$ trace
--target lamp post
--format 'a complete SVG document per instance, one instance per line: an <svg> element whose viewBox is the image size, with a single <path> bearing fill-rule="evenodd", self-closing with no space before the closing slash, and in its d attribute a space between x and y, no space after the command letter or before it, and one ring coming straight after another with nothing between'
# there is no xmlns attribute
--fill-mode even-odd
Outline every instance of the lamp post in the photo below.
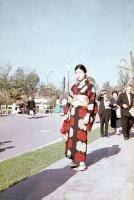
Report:
<svg viewBox="0 0 134 200"><path fill-rule="evenodd" d="M134 57L132 51L130 51L130 55L131 63L131 77L133 88L132 89L134 93Z"/></svg>
<svg viewBox="0 0 134 200"><path fill-rule="evenodd" d="M70 83L70 66L69 65L67 66L68 74L67 72L68 76L67 87L67 91L69 95Z"/></svg>
<svg viewBox="0 0 134 200"><path fill-rule="evenodd" d="M65 95L65 82L66 80L64 75L63 80L63 95Z"/></svg>
<svg viewBox="0 0 134 200"><path fill-rule="evenodd" d="M56 72L53 70L49 72L46 77L46 86L48 89L48 79L51 73Z"/></svg>
<svg viewBox="0 0 134 200"><path fill-rule="evenodd" d="M133 80L134 77L134 57L132 51L130 51L131 64L131 74Z"/></svg>

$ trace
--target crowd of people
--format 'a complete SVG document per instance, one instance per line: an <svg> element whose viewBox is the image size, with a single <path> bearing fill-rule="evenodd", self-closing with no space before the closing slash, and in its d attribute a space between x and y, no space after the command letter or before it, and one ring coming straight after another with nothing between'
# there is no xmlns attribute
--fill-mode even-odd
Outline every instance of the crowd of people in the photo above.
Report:
<svg viewBox="0 0 134 200"><path fill-rule="evenodd" d="M13 104L12 107L12 114L26 114L30 116L35 115L36 109L36 107L35 100L30 96L27 101L23 102L24 101L19 101Z"/></svg>
<svg viewBox="0 0 134 200"><path fill-rule="evenodd" d="M112 94L112 98L108 98L108 95L106 90L103 90L101 94L99 95L97 99L100 103L99 104L99 108L100 126L100 132L102 137L106 136L108 137L109 136L108 132L109 120L110 122L111 128L113 128L113 131L118 135L123 134L125 140L129 139L129 133L133 125L134 121L134 113L132 113L132 109L134 105L133 103L134 98L134 94L132 94L132 86L129 82L129 84L127 84L123 92L119 91L113 91Z"/></svg>
<svg viewBox="0 0 134 200"><path fill-rule="evenodd" d="M58 95L55 100L55 104L53 108L54 109L50 109L50 108L49 104L44 103L41 101L40 103L36 104L35 100L31 96L27 99L28 100L24 102L22 101L18 101L15 103L13 103L12 108L12 114L25 114L29 117L35 116L36 113L44 114L45 113L49 113L53 112L57 114L57 116L64 113L63 112L64 106L65 106L67 102L67 99L64 95L61 99Z"/></svg>
<svg viewBox="0 0 134 200"><path fill-rule="evenodd" d="M116 134L120 134L122 129L121 120L121 109L118 103L119 92L115 91L112 92L112 99L108 98L108 95L106 90L103 90L101 94L99 95L97 99L100 103L99 104L99 112L98 112L100 119L100 132L102 137L107 136L108 138L109 134L108 133L109 121L111 121L110 126L111 124L111 127Z"/></svg>

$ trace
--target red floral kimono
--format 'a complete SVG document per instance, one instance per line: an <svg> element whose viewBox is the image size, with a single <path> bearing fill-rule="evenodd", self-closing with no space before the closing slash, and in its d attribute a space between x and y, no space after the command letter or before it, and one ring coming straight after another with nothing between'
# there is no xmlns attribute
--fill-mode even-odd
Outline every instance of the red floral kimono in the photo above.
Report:
<svg viewBox="0 0 134 200"><path fill-rule="evenodd" d="M96 95L94 87L90 82L88 79L84 79L84 80L77 84L74 84L71 89L68 99L68 101L67 105L64 110L64 112L66 119L65 119L63 124L64 124L61 130L62 134L66 134L66 138L65 153L66 157L67 157L78 163L81 162L85 162L86 158L87 146L87 132L90 131L94 122L96 114L98 110L98 109L97 105L95 101L96 99ZM83 124L83 118L86 116L89 120L88 124ZM81 103L81 99L86 99L85 103ZM81 97L80 98L76 104L76 96L77 98ZM69 124L68 132L67 130L68 124ZM64 126L66 127L64 132ZM87 103L86 105L84 104Z"/></svg>

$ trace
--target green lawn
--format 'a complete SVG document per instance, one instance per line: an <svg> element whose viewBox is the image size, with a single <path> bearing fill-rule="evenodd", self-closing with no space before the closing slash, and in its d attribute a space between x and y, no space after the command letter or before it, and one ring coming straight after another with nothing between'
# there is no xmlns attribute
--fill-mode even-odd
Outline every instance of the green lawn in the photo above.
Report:
<svg viewBox="0 0 134 200"><path fill-rule="evenodd" d="M56 143L40 149L30 152L24 154L8 160L4 161L0 163L0 191L7 189L10 186L34 174L47 167L58 160L62 158L64 158L64 142L62 141L57 143ZM100 136L99 132L99 128L96 129L91 131L88 137L88 143L90 143L95 140L99 138Z"/></svg>

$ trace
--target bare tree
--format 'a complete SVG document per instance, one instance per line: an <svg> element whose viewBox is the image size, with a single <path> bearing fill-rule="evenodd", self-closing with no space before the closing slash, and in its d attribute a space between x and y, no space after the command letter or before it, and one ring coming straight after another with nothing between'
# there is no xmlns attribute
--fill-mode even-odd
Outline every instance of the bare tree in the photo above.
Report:
<svg viewBox="0 0 134 200"><path fill-rule="evenodd" d="M120 89L124 89L125 85L127 84L130 79L130 72L128 67L124 66L118 66L118 74L119 78L118 81L118 85Z"/></svg>
<svg viewBox="0 0 134 200"><path fill-rule="evenodd" d="M26 77L26 82L24 83L26 83L25 87L25 91L27 95L32 95L33 97L36 93L38 88L39 81L40 81L39 77L37 73L33 71L33 72L28 73Z"/></svg>
<svg viewBox="0 0 134 200"><path fill-rule="evenodd" d="M8 65L4 66L0 66L0 90L5 90L9 89L10 83L10 74L12 67Z"/></svg>

